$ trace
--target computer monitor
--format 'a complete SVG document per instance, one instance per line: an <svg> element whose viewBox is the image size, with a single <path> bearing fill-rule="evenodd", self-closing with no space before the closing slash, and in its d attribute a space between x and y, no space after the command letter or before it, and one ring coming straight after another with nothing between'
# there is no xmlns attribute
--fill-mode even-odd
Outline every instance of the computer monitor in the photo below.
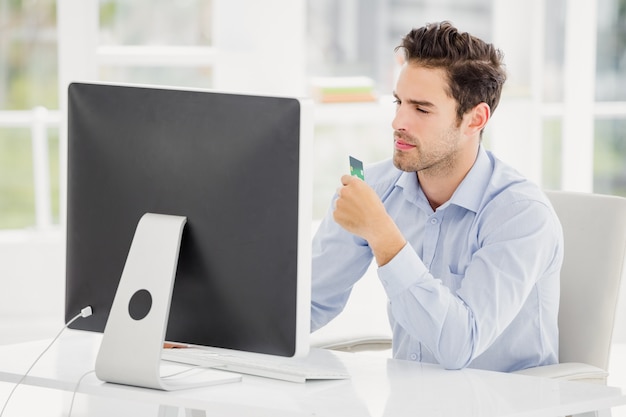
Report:
<svg viewBox="0 0 626 417"><path fill-rule="evenodd" d="M300 356L307 352L310 321L311 179L312 120L308 101L294 98L239 94L177 88L86 83L72 83L68 90L68 177L66 294L65 315L68 320L89 304L93 309L93 316L74 322L72 328L100 332L104 330L138 220L146 213L168 214L187 217L182 237L166 336L168 341L239 351L284 356Z"/></svg>

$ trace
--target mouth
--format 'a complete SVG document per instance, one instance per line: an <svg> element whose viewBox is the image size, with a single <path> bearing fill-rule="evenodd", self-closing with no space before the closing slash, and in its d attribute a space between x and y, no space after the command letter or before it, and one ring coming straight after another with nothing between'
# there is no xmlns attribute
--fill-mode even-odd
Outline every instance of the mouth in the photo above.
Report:
<svg viewBox="0 0 626 417"><path fill-rule="evenodd" d="M402 140L397 137L395 137L394 143L396 150L407 151L415 148L415 145L413 145Z"/></svg>

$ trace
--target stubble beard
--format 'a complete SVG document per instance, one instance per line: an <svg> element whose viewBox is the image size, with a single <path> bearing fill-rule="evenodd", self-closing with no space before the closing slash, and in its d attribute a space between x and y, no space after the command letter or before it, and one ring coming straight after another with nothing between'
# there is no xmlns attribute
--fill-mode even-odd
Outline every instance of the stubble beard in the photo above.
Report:
<svg viewBox="0 0 626 417"><path fill-rule="evenodd" d="M411 136L401 132L395 132L394 139L399 138L408 143L415 145L415 148L405 151L394 149L393 164L399 169L406 172L415 172L421 175L436 176L446 175L453 170L457 163L459 152L458 128L451 127L441 135L437 142L437 146L425 151L424 148L418 140Z"/></svg>

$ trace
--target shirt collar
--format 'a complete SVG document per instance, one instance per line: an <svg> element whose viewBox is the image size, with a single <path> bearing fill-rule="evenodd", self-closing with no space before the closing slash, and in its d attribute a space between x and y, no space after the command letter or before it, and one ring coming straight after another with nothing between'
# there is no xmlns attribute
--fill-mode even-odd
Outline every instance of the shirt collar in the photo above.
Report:
<svg viewBox="0 0 626 417"><path fill-rule="evenodd" d="M427 213L432 213L432 210L425 195L424 194L420 186L415 172L408 172L404 171L397 180L396 185L402 192L405 199Z"/></svg>
<svg viewBox="0 0 626 417"><path fill-rule="evenodd" d="M466 176L456 189L450 200L450 204L454 204L474 212L478 211L491 178L492 170L492 165L489 157L487 153L481 145L479 149L476 161Z"/></svg>

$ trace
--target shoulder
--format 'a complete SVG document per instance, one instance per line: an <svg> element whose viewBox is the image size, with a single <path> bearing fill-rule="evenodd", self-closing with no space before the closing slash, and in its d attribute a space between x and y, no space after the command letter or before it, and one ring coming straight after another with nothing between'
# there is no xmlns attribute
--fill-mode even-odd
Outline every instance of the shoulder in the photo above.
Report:
<svg viewBox="0 0 626 417"><path fill-rule="evenodd" d="M511 166L497 158L493 154L489 153L493 168L491 179L485 191L486 204L505 205L520 203L525 204L542 206L546 208L552 208L548 198L541 188L534 182L524 176Z"/></svg>
<svg viewBox="0 0 626 417"><path fill-rule="evenodd" d="M513 221L517 223L517 228L522 232L542 225L557 236L561 234L561 225L549 199L540 186L530 180L506 163L489 154L493 168L491 179L485 190L479 216L483 221L491 224L496 228L501 224Z"/></svg>

